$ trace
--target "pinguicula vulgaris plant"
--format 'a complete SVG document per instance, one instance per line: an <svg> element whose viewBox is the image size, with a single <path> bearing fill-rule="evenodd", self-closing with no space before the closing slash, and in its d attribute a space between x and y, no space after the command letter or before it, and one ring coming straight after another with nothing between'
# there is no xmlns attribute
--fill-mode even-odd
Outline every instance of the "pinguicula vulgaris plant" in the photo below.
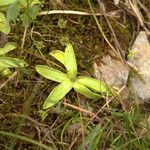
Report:
<svg viewBox="0 0 150 150"><path fill-rule="evenodd" d="M1 47L0 50L0 74L6 76L10 75L12 73L10 69L13 68L17 68L26 67L27 65L27 63L26 63L22 60L15 58L11 57L7 57L6 54L7 53L15 49L16 47L16 45L14 43L10 42L6 44L5 43L4 47Z"/></svg>
<svg viewBox="0 0 150 150"><path fill-rule="evenodd" d="M65 50L65 52L58 50L51 51L50 54L51 55L60 62L64 65L67 71L68 72L64 73L51 67L44 65L36 65L36 69L39 74L48 79L54 81L59 82L60 84L54 88L50 94L47 98L45 102L44 101L43 109L47 109L55 104L61 100L72 88L77 92L78 92L91 99L95 99L96 100L102 97L102 94L109 95L111 94L110 91L106 85L106 84L96 79L90 77L82 76L77 76L77 65L73 47L71 44L67 44Z"/></svg>

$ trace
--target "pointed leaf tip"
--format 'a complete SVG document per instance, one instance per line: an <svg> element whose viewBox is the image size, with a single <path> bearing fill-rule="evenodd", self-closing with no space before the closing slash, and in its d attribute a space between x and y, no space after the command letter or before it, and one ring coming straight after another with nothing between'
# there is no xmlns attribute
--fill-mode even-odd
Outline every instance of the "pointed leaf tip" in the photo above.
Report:
<svg viewBox="0 0 150 150"><path fill-rule="evenodd" d="M77 80L78 82L84 85L94 91L94 92L106 94L110 94L111 93L108 87L105 83L94 78L83 76L79 76Z"/></svg>
<svg viewBox="0 0 150 150"><path fill-rule="evenodd" d="M71 44L67 44L65 51L65 66L67 70L69 78L73 80L76 78L77 74L77 67L76 58L74 52L73 46Z"/></svg>
<svg viewBox="0 0 150 150"><path fill-rule="evenodd" d="M84 85L80 83L79 83L77 80L73 86L74 90L89 98L91 99L95 99L96 100L100 98L101 96L98 94L93 92Z"/></svg>
<svg viewBox="0 0 150 150"><path fill-rule="evenodd" d="M11 42L8 43L3 46L5 47L1 47L0 50L0 55L2 55L6 54L6 53L11 51L15 49L16 47L15 43Z"/></svg>
<svg viewBox="0 0 150 150"><path fill-rule="evenodd" d="M51 56L52 56L64 65L65 65L65 61L64 56L65 55L64 52L63 52L59 50L54 50L49 53Z"/></svg>
<svg viewBox="0 0 150 150"><path fill-rule="evenodd" d="M55 87L48 97L43 105L43 109L47 109L51 107L60 101L72 88L73 84L69 79L67 79L62 82L62 83Z"/></svg>

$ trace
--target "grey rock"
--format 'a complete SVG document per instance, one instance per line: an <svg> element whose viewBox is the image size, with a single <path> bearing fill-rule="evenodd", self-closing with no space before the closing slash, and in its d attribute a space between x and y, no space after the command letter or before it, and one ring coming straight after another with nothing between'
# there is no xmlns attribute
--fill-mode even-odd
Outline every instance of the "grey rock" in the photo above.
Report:
<svg viewBox="0 0 150 150"><path fill-rule="evenodd" d="M132 89L131 93L133 93L134 98L138 98L143 100L146 101L150 100L150 45L145 32L143 31L141 31L137 37L133 45L129 55L130 57L127 62L128 63L137 70L137 74L135 74L131 77L132 85ZM129 73L129 72L125 65L120 61L114 59L109 56L105 56L101 61L105 63L100 63L100 65L98 65L95 61L93 66L95 71L95 73L94 74L96 78L105 82L111 87L115 87L119 89L125 85L126 85ZM141 77L143 80L140 80L140 78L137 78L137 75ZM122 91L125 93L127 92Z"/></svg>
<svg viewBox="0 0 150 150"><path fill-rule="evenodd" d="M136 75L133 75L132 80L133 89L138 97L141 99L146 101L150 99L150 45L145 32L143 31L141 31L137 37L132 47L131 52L132 53L134 53L133 57L128 60L131 64L137 68L138 73L144 80L144 82L138 78L137 79Z"/></svg>

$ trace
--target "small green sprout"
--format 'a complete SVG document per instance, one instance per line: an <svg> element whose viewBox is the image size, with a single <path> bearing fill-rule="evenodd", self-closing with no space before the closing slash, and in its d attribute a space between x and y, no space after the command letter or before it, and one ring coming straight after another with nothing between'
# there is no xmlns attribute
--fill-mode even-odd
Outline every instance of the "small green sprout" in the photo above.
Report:
<svg viewBox="0 0 150 150"><path fill-rule="evenodd" d="M65 29L67 24L67 20L61 19L59 19L58 23L58 27L62 28L60 29Z"/></svg>
<svg viewBox="0 0 150 150"><path fill-rule="evenodd" d="M137 51L135 50L129 50L128 56L126 56L130 59L134 59L136 57L137 53Z"/></svg>
<svg viewBox="0 0 150 150"><path fill-rule="evenodd" d="M102 95L100 94L110 95L110 91L106 85L106 84L96 79L90 77L82 76L77 76L77 65L75 56L74 52L73 47L71 44L67 44L67 45L64 52L57 50L50 52L51 57L52 56L64 65L67 71L67 73L64 73L60 71L53 68L49 67L45 65L38 65L37 64L36 69L38 73L46 78L60 83L59 85L55 87L47 98L43 106L43 109L47 109L50 107L51 107L62 99L72 88L77 92L78 92L91 99L95 99L96 100L102 97Z"/></svg>
<svg viewBox="0 0 150 150"><path fill-rule="evenodd" d="M0 74L5 76L9 76L11 74L11 70L9 69L14 68L26 67L27 65L25 62L19 59L5 56L6 54L7 53L15 49L16 47L16 45L14 43L10 42L11 43L7 43L4 47L0 48Z"/></svg>

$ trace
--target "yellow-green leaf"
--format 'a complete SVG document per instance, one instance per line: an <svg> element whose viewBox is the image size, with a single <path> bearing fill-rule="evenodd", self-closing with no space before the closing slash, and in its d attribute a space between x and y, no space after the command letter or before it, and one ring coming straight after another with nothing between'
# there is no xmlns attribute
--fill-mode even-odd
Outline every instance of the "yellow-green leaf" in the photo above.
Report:
<svg viewBox="0 0 150 150"><path fill-rule="evenodd" d="M52 56L64 65L65 65L64 54L65 53L59 50L54 50L49 53L51 56Z"/></svg>
<svg viewBox="0 0 150 150"><path fill-rule="evenodd" d="M77 74L77 65L75 56L74 52L73 47L71 44L67 44L65 51L65 66L67 70L68 75L71 80L74 80L76 78Z"/></svg>
<svg viewBox="0 0 150 150"><path fill-rule="evenodd" d="M4 13L0 12L0 31L6 34L9 34L10 30L10 28L8 20L6 18Z"/></svg>
<svg viewBox="0 0 150 150"><path fill-rule="evenodd" d="M12 4L18 1L19 0L0 0L0 7L3 6L7 6Z"/></svg>
<svg viewBox="0 0 150 150"><path fill-rule="evenodd" d="M9 68L5 68L5 70L4 68L2 72L1 70L1 75L4 76L8 76L12 74L12 73Z"/></svg>
<svg viewBox="0 0 150 150"><path fill-rule="evenodd" d="M43 109L47 109L51 107L60 101L72 88L73 84L69 79L64 80L61 84L60 84L56 87L55 87L46 100L43 106Z"/></svg>
<svg viewBox="0 0 150 150"><path fill-rule="evenodd" d="M0 48L0 55L2 55L6 53L15 49L16 47L15 43L10 42L6 44L5 43L4 47Z"/></svg>
<svg viewBox="0 0 150 150"><path fill-rule="evenodd" d="M108 94L109 93L110 95L110 91L107 85L103 82L93 78L84 76L79 76L77 80L79 83L83 84L87 87L94 91L94 92L101 93L107 93Z"/></svg>
<svg viewBox="0 0 150 150"><path fill-rule="evenodd" d="M64 81L67 77L67 74L64 73L60 71L53 68L49 67L45 65L37 65L36 68L37 72L44 77L48 79L53 81L60 82Z"/></svg>
<svg viewBox="0 0 150 150"><path fill-rule="evenodd" d="M0 70L4 68L8 68L9 67L1 62L0 63Z"/></svg>
<svg viewBox="0 0 150 150"><path fill-rule="evenodd" d="M95 99L96 100L100 98L101 96L98 94L93 92L84 85L76 81L74 85L73 86L74 90L89 98L91 99Z"/></svg>
<svg viewBox="0 0 150 150"><path fill-rule="evenodd" d="M7 68L12 68L25 67L27 66L27 63L22 60L16 58L6 57L0 57L0 65L2 65L2 64Z"/></svg>

